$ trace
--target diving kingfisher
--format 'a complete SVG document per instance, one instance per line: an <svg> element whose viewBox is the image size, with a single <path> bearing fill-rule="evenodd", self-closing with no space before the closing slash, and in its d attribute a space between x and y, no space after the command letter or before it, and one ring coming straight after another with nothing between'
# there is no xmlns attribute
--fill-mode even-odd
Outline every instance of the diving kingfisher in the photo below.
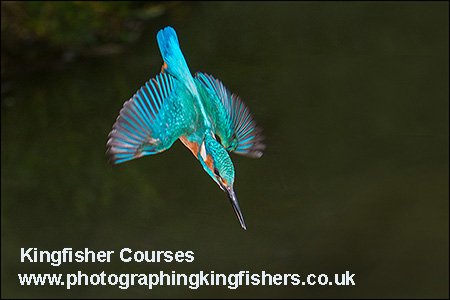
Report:
<svg viewBox="0 0 450 300"><path fill-rule="evenodd" d="M107 153L112 164L118 164L145 156L160 153L170 148L178 138L186 146L199 161L203 168L222 190L226 192L242 228L247 229L234 190L235 170L228 152L232 152L254 158L261 157L265 148L262 135L247 107L237 95L229 92L222 82L210 75L199 72L192 76L181 50L175 30L169 26L157 32L157 40L164 63L159 74L145 83L123 106L108 136Z"/></svg>

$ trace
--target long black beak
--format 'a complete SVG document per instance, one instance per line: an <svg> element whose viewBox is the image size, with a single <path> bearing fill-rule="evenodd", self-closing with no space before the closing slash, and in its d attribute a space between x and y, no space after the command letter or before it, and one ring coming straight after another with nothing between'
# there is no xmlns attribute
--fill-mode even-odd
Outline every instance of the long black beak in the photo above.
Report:
<svg viewBox="0 0 450 300"><path fill-rule="evenodd" d="M240 223L241 227L245 230L247 229L245 223L243 216L240 209L239 204L234 191L233 187L231 187L225 189L228 195L230 201L232 205L234 211Z"/></svg>

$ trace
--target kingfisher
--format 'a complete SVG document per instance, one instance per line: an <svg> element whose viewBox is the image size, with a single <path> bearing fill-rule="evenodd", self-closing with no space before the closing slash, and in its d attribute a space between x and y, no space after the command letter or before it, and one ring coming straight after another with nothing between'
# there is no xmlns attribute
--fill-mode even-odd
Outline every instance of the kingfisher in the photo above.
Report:
<svg viewBox="0 0 450 300"><path fill-rule="evenodd" d="M108 137L106 152L112 164L119 164L145 156L160 153L170 148L178 138L199 161L204 170L227 195L242 228L246 231L246 225L234 190L235 172L229 153L234 153L254 158L261 157L265 148L263 141L262 129L258 126L248 108L238 96L227 89L221 81L206 73L198 72L192 75L181 50L176 32L169 26L157 31L157 42L163 59L163 63L160 73L143 84L131 98L124 103Z"/></svg>

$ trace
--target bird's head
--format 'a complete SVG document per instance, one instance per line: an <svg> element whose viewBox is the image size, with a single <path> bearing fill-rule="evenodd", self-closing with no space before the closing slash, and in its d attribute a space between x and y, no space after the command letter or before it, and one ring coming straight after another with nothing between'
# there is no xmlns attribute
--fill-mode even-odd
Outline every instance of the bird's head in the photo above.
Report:
<svg viewBox="0 0 450 300"><path fill-rule="evenodd" d="M233 164L229 155L225 148L221 144L213 134L207 133L198 150L198 158L204 169L209 175L219 186L222 190L226 192L234 210L243 229L247 229L233 187L235 174Z"/></svg>

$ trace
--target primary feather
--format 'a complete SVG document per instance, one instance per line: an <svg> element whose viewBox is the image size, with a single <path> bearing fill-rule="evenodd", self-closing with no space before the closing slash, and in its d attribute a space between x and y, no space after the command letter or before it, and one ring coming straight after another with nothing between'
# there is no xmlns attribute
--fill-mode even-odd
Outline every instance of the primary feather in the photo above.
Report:
<svg viewBox="0 0 450 300"><path fill-rule="evenodd" d="M198 72L195 77L198 81L207 91L204 98L208 105L211 118L215 126L215 132L220 136L222 143L227 149L235 153L257 158L261 157L265 148L263 142L263 137L261 134L261 130L256 124L248 108L238 96L229 92L222 82L210 75Z"/></svg>
<svg viewBox="0 0 450 300"><path fill-rule="evenodd" d="M131 99L125 102L114 125L108 137L107 148L107 152L110 156L111 161L116 164L122 163L137 158L147 155L159 153L169 148L179 137L179 136L188 132L190 128L190 124L195 117L194 111L190 109L181 101L177 90L178 82L175 78L168 74L159 74L154 78L145 83L134 95Z"/></svg>

